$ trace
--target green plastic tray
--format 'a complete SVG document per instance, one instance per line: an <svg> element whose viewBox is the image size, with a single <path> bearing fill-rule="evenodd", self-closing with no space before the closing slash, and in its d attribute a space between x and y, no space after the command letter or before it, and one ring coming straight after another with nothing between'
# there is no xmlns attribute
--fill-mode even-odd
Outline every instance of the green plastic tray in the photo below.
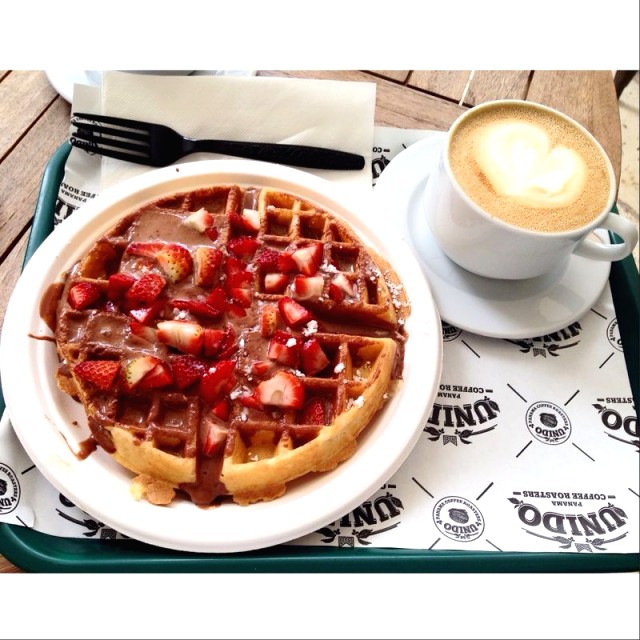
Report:
<svg viewBox="0 0 640 640"><path fill-rule="evenodd" d="M540 572L609 572L638 571L640 567L640 554L587 554L410 550L397 549L333 548L281 545L257 551L232 554L197 554L168 550L132 540L89 540L52 536L29 529L0 523L0 553L22 570L36 572L101 573L114 572L260 572L268 573L289 572L321 573L342 572L468 573L473 572L527 573ZM633 258L628 258L612 265L610 280L636 408L638 404L638 332L640 313L639 279ZM65 165L71 146L66 142L53 155L44 172L25 258L25 263L53 228L53 212ZM0 414L4 409L4 401L0 392Z"/></svg>

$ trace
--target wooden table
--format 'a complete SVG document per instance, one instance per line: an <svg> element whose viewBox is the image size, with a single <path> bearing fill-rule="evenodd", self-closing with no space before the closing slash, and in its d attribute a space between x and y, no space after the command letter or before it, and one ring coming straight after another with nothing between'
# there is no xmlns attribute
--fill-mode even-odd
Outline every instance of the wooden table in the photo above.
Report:
<svg viewBox="0 0 640 640"><path fill-rule="evenodd" d="M608 153L619 182L621 158L621 129L613 75L608 71L394 71L259 71L260 76L273 76L375 82L377 86L376 125L401 128L447 130L455 118L469 107L488 100L504 98L524 99L542 103L558 109L573 117L594 134ZM0 71L0 244L0 326L3 321L8 300L20 273L43 171L52 154L69 136L70 105L52 89L43 71ZM20 571L0 555L0 572Z"/></svg>

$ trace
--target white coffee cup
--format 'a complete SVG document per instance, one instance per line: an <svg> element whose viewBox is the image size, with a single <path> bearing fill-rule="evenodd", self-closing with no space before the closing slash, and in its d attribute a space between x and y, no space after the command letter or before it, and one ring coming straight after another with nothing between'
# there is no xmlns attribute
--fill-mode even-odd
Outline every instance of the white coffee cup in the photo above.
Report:
<svg viewBox="0 0 640 640"><path fill-rule="evenodd" d="M554 269L574 254L597 260L616 261L629 256L638 240L638 229L634 224L611 211L617 191L616 180L610 160L601 145L583 126L560 112L540 104L517 100L499 100L481 104L467 111L453 123L445 139L437 165L429 176L424 196L425 214L432 234L446 255L460 266L481 276L511 280L535 277ZM597 229L607 229L617 234L623 241L618 244L603 243L592 232Z"/></svg>

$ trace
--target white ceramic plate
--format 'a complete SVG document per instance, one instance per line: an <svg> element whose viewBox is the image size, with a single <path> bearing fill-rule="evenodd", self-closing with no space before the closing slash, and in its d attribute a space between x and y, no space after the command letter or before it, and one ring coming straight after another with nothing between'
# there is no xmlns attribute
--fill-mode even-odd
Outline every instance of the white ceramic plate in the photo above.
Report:
<svg viewBox="0 0 640 640"><path fill-rule="evenodd" d="M441 325L429 288L417 262L402 240L386 233L383 237L367 223L367 212L346 207L343 193L327 181L295 169L245 160L212 160L154 170L109 189L57 227L30 259L9 301L0 344L0 366L7 409L17 435L39 470L57 489L83 510L124 534L157 546L196 552L238 552L270 546L303 536L337 519L366 500L395 473L415 445L434 400L440 378L442 354ZM227 182L252 185L269 185L292 191L326 206L349 222L365 241L391 262L404 283L413 308L406 324L408 334L403 385L362 436L356 454L334 471L298 482L276 501L243 507L231 504L204 510L180 499L167 508L133 500L129 492L131 476L100 449L81 462L72 452L89 433L81 406L57 389L54 377L57 361L53 342L33 338L52 335L38 314L40 300L48 285L56 280L122 215L150 199L178 191Z"/></svg>
<svg viewBox="0 0 640 640"><path fill-rule="evenodd" d="M609 278L610 264L573 255L566 264L540 277L517 281L491 279L475 275L459 267L444 254L431 234L424 214L423 193L432 167L435 163L444 140L444 133L435 133L410 146L395 157L379 177L374 190L376 209L380 217L392 212L401 217L402 235L412 247L425 272L442 319L454 326L477 334L498 338L513 339L534 338L562 329L583 316L599 298ZM596 237L602 242L609 243L607 232L600 231Z"/></svg>

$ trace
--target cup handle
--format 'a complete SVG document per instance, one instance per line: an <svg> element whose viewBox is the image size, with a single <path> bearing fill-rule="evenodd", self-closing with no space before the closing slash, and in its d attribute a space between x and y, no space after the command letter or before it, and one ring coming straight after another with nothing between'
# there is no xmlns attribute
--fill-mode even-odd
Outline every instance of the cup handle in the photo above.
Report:
<svg viewBox="0 0 640 640"><path fill-rule="evenodd" d="M621 238L623 242L618 244L600 244L592 240L584 239L577 245L573 252L577 255L597 260L612 261L620 260L628 256L632 251L638 241L638 230L635 224L615 213L611 212L598 227L612 231L617 234Z"/></svg>

